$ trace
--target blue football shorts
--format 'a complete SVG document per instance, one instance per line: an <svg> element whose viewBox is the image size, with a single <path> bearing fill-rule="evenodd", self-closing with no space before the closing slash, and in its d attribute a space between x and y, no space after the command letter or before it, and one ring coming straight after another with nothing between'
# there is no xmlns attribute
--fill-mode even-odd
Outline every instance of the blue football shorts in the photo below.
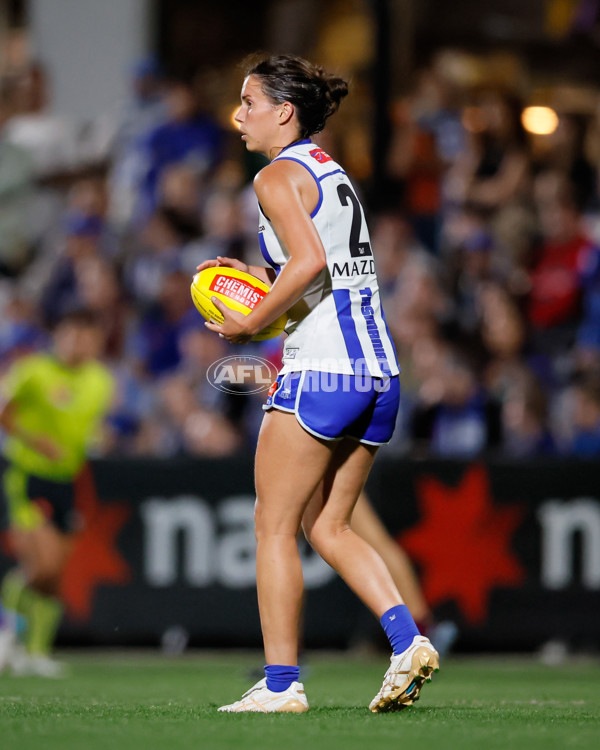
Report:
<svg viewBox="0 0 600 750"><path fill-rule="evenodd" d="M327 440L338 440L348 437L369 445L382 445L390 441L394 430L399 406L400 392L399 376L379 378L359 375L347 375L311 370L298 372L289 372L279 376L271 388L263 409L267 411L274 409L295 414L300 425L314 436Z"/></svg>

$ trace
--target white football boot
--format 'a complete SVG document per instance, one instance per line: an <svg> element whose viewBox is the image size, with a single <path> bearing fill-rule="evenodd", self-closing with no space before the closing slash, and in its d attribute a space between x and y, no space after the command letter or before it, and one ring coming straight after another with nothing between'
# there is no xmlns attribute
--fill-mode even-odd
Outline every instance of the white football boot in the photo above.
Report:
<svg viewBox="0 0 600 750"><path fill-rule="evenodd" d="M17 666L13 664L13 674L20 676L37 676L50 679L61 679L65 677L67 673L64 665L60 662L46 655L27 655L23 661Z"/></svg>
<svg viewBox="0 0 600 750"><path fill-rule="evenodd" d="M222 712L252 712L275 713L301 713L307 711L309 707L302 683L294 682L283 692L273 692L266 687L266 678L263 678L245 693L239 701L228 705L221 706L217 711Z"/></svg>
<svg viewBox="0 0 600 750"><path fill-rule="evenodd" d="M14 650L10 663L10 668L14 676L21 677L37 676L52 679L59 679L65 677L67 674L65 667L62 663L46 655L32 655L27 652L24 646L18 643Z"/></svg>
<svg viewBox="0 0 600 750"><path fill-rule="evenodd" d="M402 653L398 655L392 655L390 666L385 675L381 689L371 702L369 708L373 713L398 711L411 705L418 700L424 681L431 681L431 674L439 669L439 656L428 638L419 635L414 637L411 645Z"/></svg>

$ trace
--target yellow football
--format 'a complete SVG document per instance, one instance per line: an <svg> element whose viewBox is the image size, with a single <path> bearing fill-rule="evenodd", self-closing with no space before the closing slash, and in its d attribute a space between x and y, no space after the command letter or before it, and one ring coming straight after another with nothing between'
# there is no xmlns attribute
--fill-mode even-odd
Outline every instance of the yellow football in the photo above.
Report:
<svg viewBox="0 0 600 750"><path fill-rule="evenodd" d="M222 323L224 319L222 314L210 299L216 297L231 309L247 315L261 302L269 291L268 285L250 274L226 266L208 267L197 274L193 277L191 288L191 295L196 308L206 320ZM283 314L268 326L253 337L254 341L260 341L273 338L282 333L287 321L287 316Z"/></svg>

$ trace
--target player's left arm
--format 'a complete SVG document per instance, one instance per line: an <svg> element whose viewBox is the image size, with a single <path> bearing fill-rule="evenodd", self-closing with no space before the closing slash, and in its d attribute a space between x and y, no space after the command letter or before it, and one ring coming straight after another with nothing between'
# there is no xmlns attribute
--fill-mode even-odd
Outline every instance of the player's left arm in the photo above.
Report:
<svg viewBox="0 0 600 750"><path fill-rule="evenodd" d="M262 209L269 218L279 239L287 250L289 258L268 294L254 310L246 316L231 310L214 297L213 302L223 314L225 319L222 324L205 323L209 329L221 334L233 343L246 343L256 334L288 310L302 295L308 286L326 266L325 251L310 215L316 201L318 190L308 171L296 163L287 160L274 162L263 169L255 179L255 190Z"/></svg>

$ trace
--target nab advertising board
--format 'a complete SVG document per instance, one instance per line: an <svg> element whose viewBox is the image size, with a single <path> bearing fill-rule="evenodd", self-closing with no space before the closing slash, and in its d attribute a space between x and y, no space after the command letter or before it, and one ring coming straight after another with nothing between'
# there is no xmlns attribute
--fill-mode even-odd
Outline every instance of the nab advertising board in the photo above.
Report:
<svg viewBox="0 0 600 750"><path fill-rule="evenodd" d="M597 645L600 623L600 468L592 463L484 464L436 463L386 459L377 462L368 485L369 494L389 530L413 560L427 598L439 618L456 622L462 649L532 649L551 639L563 639L577 645ZM261 644L255 585L254 500L252 466L248 459L217 461L101 461L87 468L78 482L78 508L84 522L61 586L67 614L61 630L62 643L157 643L167 633L184 633L195 646L252 646ZM300 542L306 588L305 645L342 647L365 633L364 624L372 619L335 573L305 543ZM7 543L0 562L2 571L12 564Z"/></svg>

